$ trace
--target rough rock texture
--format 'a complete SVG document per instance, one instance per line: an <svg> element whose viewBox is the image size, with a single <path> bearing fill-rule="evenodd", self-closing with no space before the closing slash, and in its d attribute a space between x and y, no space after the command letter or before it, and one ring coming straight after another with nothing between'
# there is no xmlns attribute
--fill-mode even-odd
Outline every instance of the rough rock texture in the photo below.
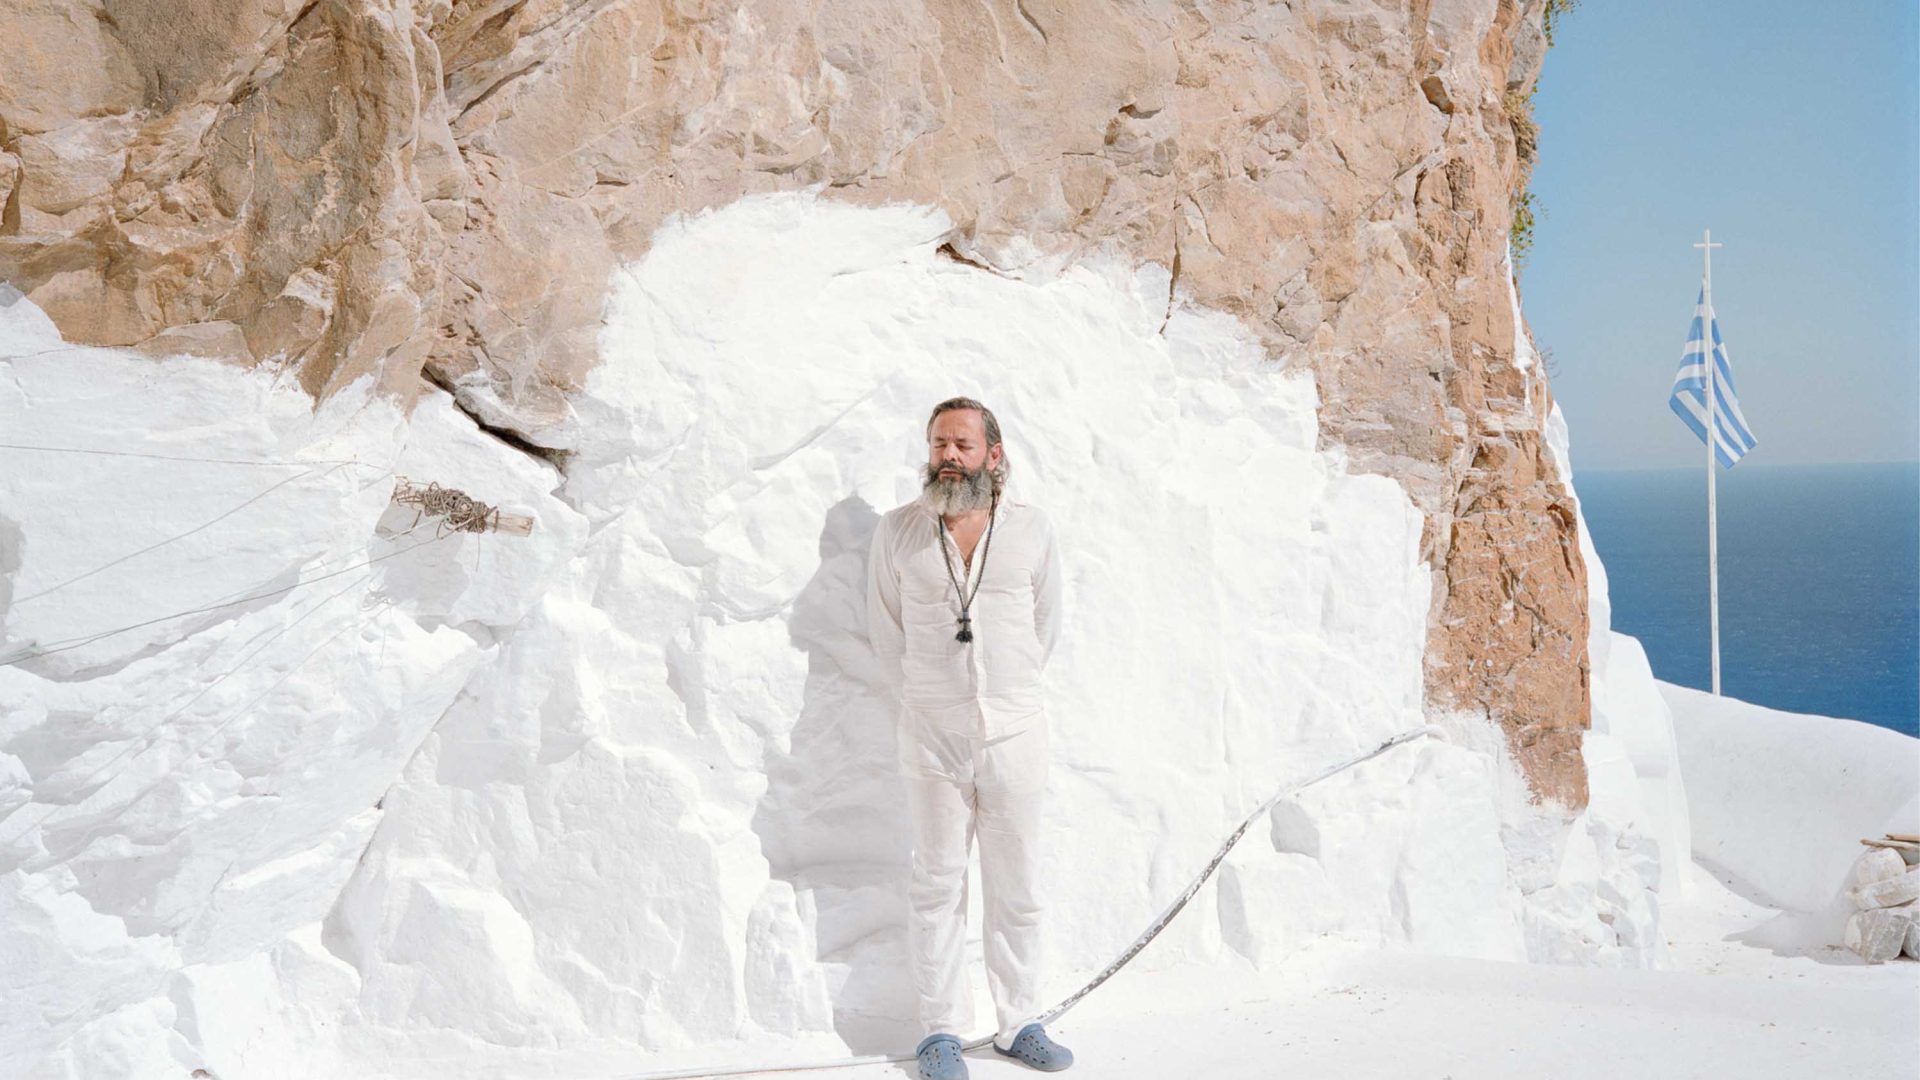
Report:
<svg viewBox="0 0 1920 1080"><path fill-rule="evenodd" d="M1543 455L1540 426L1551 404L1543 371L1516 355L1505 238L1534 133L1517 108L1540 68L1542 0L1445 0L1111 5L1090 0L752 0L495 0L491 2L4 0L9 46L0 62L0 273L51 315L67 339L283 366L319 397L368 372L405 399L430 378L490 427L533 447L566 451L579 437L567 398L599 360L596 341L613 267L640 254L666 215L725 204L747 193L816 185L862 205L910 199L948 212L953 256L1008 275L1045 275L1097 249L1172 268L1172 290L1256 326L1272 361L1313 370L1321 392L1321 444L1345 447L1354 466L1398 478L1427 517L1422 549L1435 573L1426 673L1430 705L1489 714L1503 726L1535 792L1577 808L1587 801L1579 743L1589 715L1586 594L1572 508Z"/></svg>
<svg viewBox="0 0 1920 1080"><path fill-rule="evenodd" d="M44 312L0 286L0 430L25 468L0 468L0 516L18 524L0 640L0 1022L20 1080L274 1076L468 1080L476 1076L596 1077L900 1051L920 1038L907 971L909 847L896 755L898 700L874 663L864 597L866 555L879 513L912 497L920 442L901 412L952 390L999 395L1014 463L1010 495L1043 506L1075 544L1063 595L1068 628L1048 672L1048 968L1041 1000L1059 1003L1123 953L1262 801L1286 793L1101 1000L1148 1013L1188 987L1229 998L1313 971L1327 948L1378 947L1504 960L1659 967L1663 858L1690 845L1667 800L1679 794L1669 717L1630 638L1595 644L1595 726L1581 746L1593 794L1585 811L1533 804L1499 726L1462 710L1436 717L1423 703L1432 574L1419 553L1425 518L1393 479L1351 472L1343 450L1320 448L1315 378L1276 366L1242 320L1181 301L1167 315L1168 268L1090 258L1039 283L988 274L939 252L952 220L925 206L860 207L791 191L758 195L662 227L646 256L620 271L602 336L608 355L573 399L581 434L561 471L488 436L436 388L407 416L362 378L319 407L268 371L65 344ZM526 538L446 532L387 501L394 473L436 480L539 522ZM1413 740L1304 788L1287 788L1396 734ZM54 450L78 432L115 456ZM245 612L196 610L210 599L238 596ZM1565 462L1564 424L1554 412L1549 447Z"/></svg>

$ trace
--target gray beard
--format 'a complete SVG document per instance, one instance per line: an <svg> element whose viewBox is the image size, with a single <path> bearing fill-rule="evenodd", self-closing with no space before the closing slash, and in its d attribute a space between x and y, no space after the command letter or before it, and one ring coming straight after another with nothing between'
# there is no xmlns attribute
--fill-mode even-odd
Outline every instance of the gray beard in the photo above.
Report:
<svg viewBox="0 0 1920 1080"><path fill-rule="evenodd" d="M946 516L991 508L994 492L993 478L986 465L971 473L963 469L960 477L940 477L938 467L928 465L925 470L923 481L923 498L931 509L942 516Z"/></svg>

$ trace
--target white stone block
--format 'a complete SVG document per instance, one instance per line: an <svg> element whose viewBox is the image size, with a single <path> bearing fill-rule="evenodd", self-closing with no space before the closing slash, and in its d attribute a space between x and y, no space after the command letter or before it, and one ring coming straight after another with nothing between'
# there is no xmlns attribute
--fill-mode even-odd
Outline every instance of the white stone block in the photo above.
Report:
<svg viewBox="0 0 1920 1080"><path fill-rule="evenodd" d="M1868 884L1886 880L1906 872L1906 862L1897 851L1885 848L1869 848L1855 861L1847 879L1847 889L1857 889Z"/></svg>
<svg viewBox="0 0 1920 1080"><path fill-rule="evenodd" d="M1856 912L1847 920L1843 945L1870 963L1880 963L1898 956L1913 926L1909 911L1901 909L1875 908Z"/></svg>
<svg viewBox="0 0 1920 1080"><path fill-rule="evenodd" d="M1856 906L1863 909L1872 908L1885 908L1909 903L1920 898L1920 870L1906 870L1898 875L1881 880L1869 882L1853 890L1852 895Z"/></svg>

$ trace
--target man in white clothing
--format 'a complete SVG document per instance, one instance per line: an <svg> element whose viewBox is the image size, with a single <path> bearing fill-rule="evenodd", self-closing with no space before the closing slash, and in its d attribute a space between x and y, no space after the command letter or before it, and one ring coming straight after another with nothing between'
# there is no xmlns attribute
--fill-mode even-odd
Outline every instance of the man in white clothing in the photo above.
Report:
<svg viewBox="0 0 1920 1080"><path fill-rule="evenodd" d="M1041 676L1059 633L1062 576L1054 530L1044 511L1003 497L1007 467L998 422L979 401L955 397L935 407L927 425L928 457L921 497L884 515L875 532L869 558L868 607L871 640L904 703L898 759L907 783L915 839L909 895L911 955L925 1037L917 1051L924 1080L963 1080L962 1037L974 1019L964 955L969 849L977 828L980 840L985 960L998 1022L994 1049L1047 1072L1066 1068L1073 1060L1038 1024L1040 977L1039 829L1049 761Z"/></svg>

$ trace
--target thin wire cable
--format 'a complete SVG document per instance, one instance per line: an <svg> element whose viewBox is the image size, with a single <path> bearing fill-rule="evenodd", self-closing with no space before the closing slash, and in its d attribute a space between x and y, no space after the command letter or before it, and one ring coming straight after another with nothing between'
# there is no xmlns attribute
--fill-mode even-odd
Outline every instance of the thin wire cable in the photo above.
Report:
<svg viewBox="0 0 1920 1080"><path fill-rule="evenodd" d="M213 458L72 447L52 447L23 444L0 443L0 449L138 458L169 461L273 467L288 467L309 468L316 465L332 464L374 467L374 463L353 459L241 459Z"/></svg>
<svg viewBox="0 0 1920 1080"><path fill-rule="evenodd" d="M158 741L149 737L226 680L247 667L252 659L307 618L330 604L339 597L370 580L371 574L318 602L290 622L279 628L239 660L228 670L165 716L136 735L141 745L131 746L103 762L75 787L76 791L87 790L106 769L131 754L143 753ZM54 804L44 813L17 833L0 842L9 845L24 837L36 827L41 827L63 807ZM396 543L432 522L422 522L405 531L384 540L389 543ZM13 815L0 816L0 825L4 825ZM382 665L385 657L385 637L382 641ZM89 792L81 801L91 798L93 792ZM21 806L14 813L24 811L27 806Z"/></svg>
<svg viewBox="0 0 1920 1080"><path fill-rule="evenodd" d="M332 594L311 606L291 621L281 626L238 660L235 664L187 700L157 721L138 732L128 746L99 765L75 787L75 791L86 791L108 768L132 754L143 753L158 741L152 736L179 715L227 680L249 666L251 661L273 643L311 616L330 604L339 597L370 580L373 575L369 575ZM48 806L47 811L34 821L29 823L19 832L0 843L11 844L19 840L36 827L41 826L62 808L58 805ZM429 523L423 522L392 537L380 538L385 542L390 544L398 542ZM302 584L309 584L324 580L338 574L326 574L317 577L306 579L283 591L288 591ZM392 552L385 556L365 561L362 565L369 565L391 555L397 555L405 552ZM217 599L225 600L248 590L242 589ZM6 824L14 815L10 813L0 819L0 825ZM341 560L337 558L324 561L320 566L326 566ZM302 478L297 476L274 486L276 488L283 484ZM381 475L391 474L393 470L391 462L388 467ZM6 663L14 663L31 657L17 657ZM98 640L102 637L112 635L97 635L87 640ZM326 470L329 475L342 466L336 465L334 469ZM91 797L94 792L90 792L82 798L82 802ZM382 659L384 663L385 641L383 637ZM15 814L27 808L23 806L16 809ZM350 567L339 572L347 572L354 568ZM311 469L301 476L311 475ZM426 546L424 542L413 547ZM67 641L73 641L79 639L63 639ZM343 558L353 558L350 554ZM394 458L397 462L398 451ZM255 501L266 493L256 497ZM34 655L46 655L44 652ZM79 644L70 647L79 647ZM270 488L269 493L275 488Z"/></svg>
<svg viewBox="0 0 1920 1080"><path fill-rule="evenodd" d="M38 599L125 562L205 530L261 500L284 486L316 475L316 470L309 470L282 480L218 516L194 528L159 541L29 595L13 599L14 606ZM344 462L319 472L318 477L325 478L345 467Z"/></svg>
<svg viewBox="0 0 1920 1080"><path fill-rule="evenodd" d="M108 768L130 756L143 753L158 742L157 733L183 712L235 674L248 667L251 660L308 618L347 593L371 580L371 573L318 602L268 636L230 668L162 718L136 733L124 749L97 765L72 791L84 793L77 804L47 804L47 811L16 833L0 841L0 846L15 843L37 827L41 827L61 810L80 807L119 776L111 777L99 789L89 790ZM11 818L10 814L0 820L2 826ZM25 811L24 805L16 813Z"/></svg>
<svg viewBox="0 0 1920 1080"><path fill-rule="evenodd" d="M319 571L357 557L360 552L350 552L325 559L314 565L301 568L308 572ZM376 537L375 539L388 544L396 543L434 522L425 521L390 537ZM219 603L242 595L255 586L249 585L214 598L212 603ZM309 580L318 581L324 578L316 577Z"/></svg>
<svg viewBox="0 0 1920 1080"><path fill-rule="evenodd" d="M409 546L398 551L387 553L340 570L296 582L288 586L254 594L235 600L177 612L107 631L49 642L49 647L0 660L0 666L10 666L41 657L83 647L96 641L157 623L280 595L298 588L350 572L462 534L448 533Z"/></svg>
<svg viewBox="0 0 1920 1080"><path fill-rule="evenodd" d="M192 761L218 735L281 686L317 654L349 630L357 630L367 625L385 613L386 608L377 608L369 615L353 623L343 626L316 645L264 690L222 721L202 739L193 746L182 760L183 765ZM166 779L179 771L180 765L168 769L120 807L122 813L136 805L160 786ZM84 835L77 846L84 847L85 839Z"/></svg>
<svg viewBox="0 0 1920 1080"><path fill-rule="evenodd" d="M17 360L30 359L71 352L109 351L114 347L110 346L69 345L65 346L41 350L29 353L22 353L0 356L0 363L10 363Z"/></svg>
<svg viewBox="0 0 1920 1080"><path fill-rule="evenodd" d="M361 619L358 626L362 630L378 622L383 615L395 608L393 598L384 598L370 607L366 602L379 591L369 586L367 593L361 600L361 610L373 612L367 619ZM261 821L250 837L250 842L269 832L280 816L280 810L285 805L276 800L263 816L266 821ZM384 671L386 667L386 642L395 635L392 626L384 626L380 632L380 659L374 662L374 671ZM207 895L215 894L240 863L237 858L231 860L207 890Z"/></svg>
<svg viewBox="0 0 1920 1080"><path fill-rule="evenodd" d="M370 478L362 484L362 489L376 483L381 479L394 474L400 457L405 453L406 445L402 441L394 450L385 468L379 473ZM426 525L434 522L429 521L419 523L391 537L377 538L389 543L394 543L411 535ZM324 560L320 563L305 569L316 570L333 565L347 558L352 558L353 554L349 554ZM249 587L224 594L214 599L216 604L241 596ZM48 643L52 645L59 645L79 639L70 638ZM356 460L350 463L365 465L371 467L378 463L360 462ZM15 662L14 660L0 661L0 666ZM317 577L310 580L316 581L325 579L322 577ZM242 599L233 601L237 603L246 601ZM353 569L347 567L342 572ZM32 657L24 657L19 659L29 659ZM297 582L293 587L299 587Z"/></svg>
<svg viewBox="0 0 1920 1080"><path fill-rule="evenodd" d="M1225 841L1199 875L1118 958L1090 982L1040 1017L1040 1023L1050 1021L1061 1015L1120 970L1149 944L1197 893L1254 822L1285 797L1336 774L1359 765L1418 737L1431 736L1444 738L1444 732L1431 724L1398 733L1370 749L1328 767L1308 778L1284 787L1250 813ZM916 1054L872 1055L814 1063L791 1065L759 1065L626 1074L617 1080L687 1080L764 1073L784 1073L914 1061ZM992 1041L992 1034L963 1043L963 1051L979 1049Z"/></svg>
<svg viewBox="0 0 1920 1080"><path fill-rule="evenodd" d="M362 485L363 489L394 473L399 459L406 449L403 442L395 450L386 467ZM375 537L385 543L395 543L435 522L428 520L417 523L413 526L390 537ZM315 565L302 568L308 571L320 570L354 557L354 553L350 553L325 559ZM213 602L218 603L237 597L252 587L247 586L215 598Z"/></svg>

